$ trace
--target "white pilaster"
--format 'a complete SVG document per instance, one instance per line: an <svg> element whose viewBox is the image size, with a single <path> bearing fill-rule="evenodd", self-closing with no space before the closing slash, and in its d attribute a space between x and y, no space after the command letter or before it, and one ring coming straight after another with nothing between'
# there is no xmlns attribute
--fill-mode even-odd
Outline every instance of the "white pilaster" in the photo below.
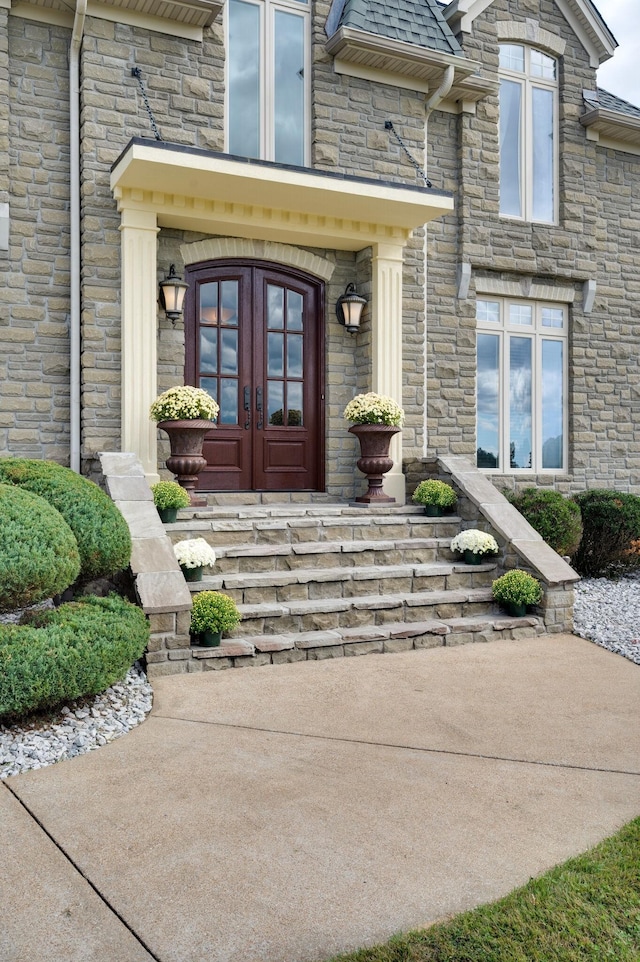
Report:
<svg viewBox="0 0 640 962"><path fill-rule="evenodd" d="M401 244L382 243L373 245L372 276L372 391L392 397L402 406L402 290L403 248ZM385 476L384 489L386 494L395 498L398 504L404 504L406 499L405 480L402 470L402 433L391 439L390 455L394 461L393 469Z"/></svg>
<svg viewBox="0 0 640 962"><path fill-rule="evenodd" d="M122 359L121 447L123 452L133 452L139 457L148 480L151 484L159 479L157 468L157 427L149 418L149 408L157 395L157 324L156 307L157 297L156 254L158 226L155 212L125 209L121 212L122 289L121 347Z"/></svg>

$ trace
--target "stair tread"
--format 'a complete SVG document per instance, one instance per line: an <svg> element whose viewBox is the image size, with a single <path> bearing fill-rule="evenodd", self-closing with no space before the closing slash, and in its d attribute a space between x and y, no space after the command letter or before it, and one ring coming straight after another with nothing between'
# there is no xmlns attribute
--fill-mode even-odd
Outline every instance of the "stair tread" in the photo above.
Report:
<svg viewBox="0 0 640 962"><path fill-rule="evenodd" d="M358 643L365 641L381 641L404 637L415 637L430 633L444 636L464 630L475 632L490 628L501 630L523 627L534 627L542 623L540 618L529 615L518 619L507 615L493 614L447 619L430 619L420 622L407 623L403 622L390 623L378 626L366 625L355 628L339 628L328 630L250 636L243 639L254 647L256 651L275 651L297 649L306 649Z"/></svg>
<svg viewBox="0 0 640 962"><path fill-rule="evenodd" d="M446 577L453 574L470 574L494 570L496 565L492 563L477 565L469 565L442 562L421 564L345 566L333 568L302 568L287 570L275 570L266 572L224 573L217 575L204 575L201 581L188 583L193 594L201 590L228 590L267 587L281 587L296 584L378 580L398 578L431 577Z"/></svg>
<svg viewBox="0 0 640 962"><path fill-rule="evenodd" d="M463 589L415 592L411 594L364 595L347 598L300 600L278 603L239 604L238 608L243 616L252 618L310 614L328 612L345 611L350 608L367 609L398 607L406 604L411 607L423 605L433 605L492 601L492 593L490 589Z"/></svg>

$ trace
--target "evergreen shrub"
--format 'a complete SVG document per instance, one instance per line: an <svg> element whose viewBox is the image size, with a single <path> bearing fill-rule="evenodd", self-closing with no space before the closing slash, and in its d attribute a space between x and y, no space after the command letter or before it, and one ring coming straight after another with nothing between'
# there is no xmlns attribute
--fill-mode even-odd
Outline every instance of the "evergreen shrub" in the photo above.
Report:
<svg viewBox="0 0 640 962"><path fill-rule="evenodd" d="M582 535L582 524L580 508L574 500L565 497L559 492L553 490L530 487L518 493L508 495L508 499L550 546L560 555L574 555L578 548Z"/></svg>
<svg viewBox="0 0 640 962"><path fill-rule="evenodd" d="M573 496L581 511L584 531L580 547L572 560L575 568L582 576L616 576L640 567L640 496L608 490L591 490Z"/></svg>
<svg viewBox="0 0 640 962"><path fill-rule="evenodd" d="M0 611L5 612L32 605L61 593L75 581L80 570L80 558L75 537L60 513L41 497L10 485L0 484Z"/></svg>
<svg viewBox="0 0 640 962"><path fill-rule="evenodd" d="M81 565L80 580L87 581L112 574L128 567L131 551L131 540L128 527L121 513L106 494L93 482L54 462L9 457L0 459L0 482L15 485L40 496L59 511L71 529L77 541Z"/></svg>
<svg viewBox="0 0 640 962"><path fill-rule="evenodd" d="M143 611L115 594L105 598L89 597L51 609L31 613L27 624L0 624L0 719L9 719L39 710L55 707L66 701L101 692L123 677L131 666L143 653L148 642L149 627Z"/></svg>

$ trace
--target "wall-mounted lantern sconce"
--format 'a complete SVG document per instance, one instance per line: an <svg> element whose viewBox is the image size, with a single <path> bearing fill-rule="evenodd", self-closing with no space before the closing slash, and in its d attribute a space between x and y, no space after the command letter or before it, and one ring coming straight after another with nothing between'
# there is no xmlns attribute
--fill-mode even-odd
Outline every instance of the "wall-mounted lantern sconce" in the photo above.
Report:
<svg viewBox="0 0 640 962"><path fill-rule="evenodd" d="M174 264L171 264L168 275L160 283L160 293L159 298L161 307L163 308L167 317L171 320L173 324L182 316L184 299L187 290L189 285L176 273Z"/></svg>
<svg viewBox="0 0 640 962"><path fill-rule="evenodd" d="M344 294L339 297L336 303L336 314L339 321L351 334L355 334L359 331L362 312L367 302L365 298L357 293L354 283L347 284L347 286Z"/></svg>

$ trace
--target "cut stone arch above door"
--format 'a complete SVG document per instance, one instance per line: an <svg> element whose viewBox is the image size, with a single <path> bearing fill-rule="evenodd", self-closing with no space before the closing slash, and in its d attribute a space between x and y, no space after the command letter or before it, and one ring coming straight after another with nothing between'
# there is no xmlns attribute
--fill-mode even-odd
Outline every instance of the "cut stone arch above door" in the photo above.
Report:
<svg viewBox="0 0 640 962"><path fill-rule="evenodd" d="M227 238L211 238L196 242L181 245L181 255L185 266L207 261L214 261L230 258L252 259L263 260L300 270L313 275L326 282L330 280L336 265L327 259L300 248L275 242L240 238L229 237Z"/></svg>

